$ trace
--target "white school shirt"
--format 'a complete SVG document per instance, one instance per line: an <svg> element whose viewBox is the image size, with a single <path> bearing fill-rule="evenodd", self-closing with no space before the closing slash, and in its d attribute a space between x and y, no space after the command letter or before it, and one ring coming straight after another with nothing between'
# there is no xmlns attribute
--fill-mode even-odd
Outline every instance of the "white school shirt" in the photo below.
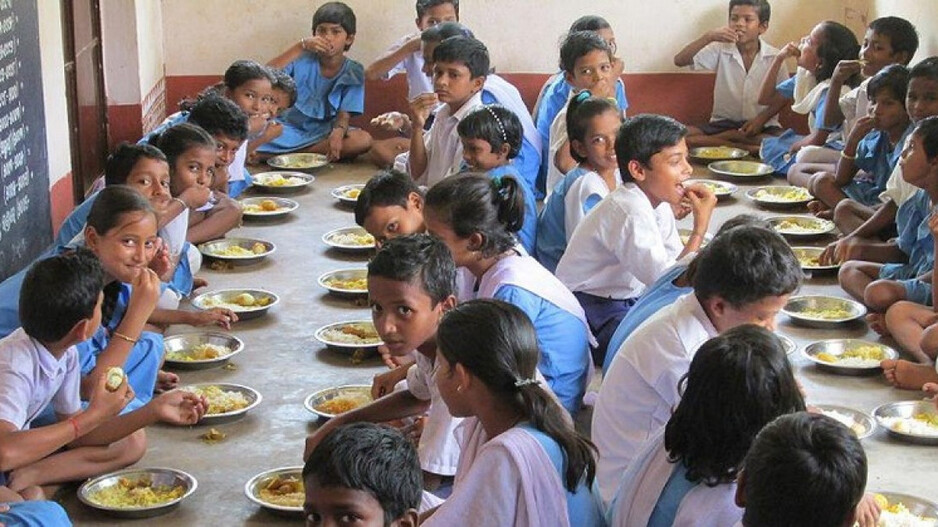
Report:
<svg viewBox="0 0 938 527"><path fill-rule="evenodd" d="M779 50L760 38L760 49L747 72L743 59L735 43L714 42L707 45L694 56L692 69L714 71L716 75L715 81L711 121L723 120L748 121L756 116L767 107L757 103L763 82ZM775 86L789 78L785 68L780 68L774 82ZM779 126L778 116L773 116L765 126Z"/></svg>
<svg viewBox="0 0 938 527"><path fill-rule="evenodd" d="M244 174L247 155L248 141L244 141L236 152L233 160L227 168L229 182L236 181L240 181L245 179Z"/></svg>
<svg viewBox="0 0 938 527"><path fill-rule="evenodd" d="M423 72L424 60L422 51L418 50L403 59L384 75L383 79L387 80L396 75L403 72L406 73L408 85L408 100L412 100L419 95L425 93L433 93L434 91L431 78ZM387 49L386 54L393 53L402 47L419 33L414 33L403 36L399 39Z"/></svg>
<svg viewBox="0 0 938 527"><path fill-rule="evenodd" d="M555 158L558 151L561 147L568 139L566 124L566 115L569 102L574 94L572 89L565 105L560 109L550 127L548 138L548 155L546 185L546 194L545 201L550 195L557 184L562 180L565 175L555 164Z"/></svg>
<svg viewBox="0 0 938 527"><path fill-rule="evenodd" d="M577 226L554 273L571 291L620 300L639 297L667 268L672 266L683 249L673 212L669 204L664 202L653 208L648 198L635 183L626 183L609 194Z"/></svg>
<svg viewBox="0 0 938 527"><path fill-rule="evenodd" d="M422 469L430 473L446 476L452 476L456 473L460 452L459 445L454 435L454 430L462 422L462 418L455 418L450 414L437 386L433 380L433 376L439 364L418 351L415 355L416 362L407 371L407 390L417 398L431 403L418 446L418 452Z"/></svg>
<svg viewBox="0 0 938 527"><path fill-rule="evenodd" d="M904 180L901 164L897 163L887 182L885 190L878 196L883 203L891 199L897 206L900 206L917 192L918 188ZM913 135L909 133L906 138L906 148Z"/></svg>
<svg viewBox="0 0 938 527"><path fill-rule="evenodd" d="M678 384L680 378L688 371L692 359L700 345L719 334L693 292L689 293L657 313L637 329L619 348L603 380L594 410L591 437L598 449L597 481L604 503L608 504L616 492L622 475L639 451L641 444L668 421L679 399Z"/></svg>
<svg viewBox="0 0 938 527"><path fill-rule="evenodd" d="M622 475L621 484L607 514L610 527L646 527L650 518L675 467L664 447L664 428L643 444L631 467ZM735 504L736 482L726 483L711 487L701 482L691 489L684 497L677 508L672 527L725 527L741 520L744 510Z"/></svg>
<svg viewBox="0 0 938 527"><path fill-rule="evenodd" d="M859 118L867 116L869 112L868 88L868 84L871 78L866 78L858 87L851 90L839 98L839 106L844 116L843 130L842 137L847 138Z"/></svg>
<svg viewBox="0 0 938 527"><path fill-rule="evenodd" d="M611 192L602 177L595 172L591 171L578 178L568 189L564 201L564 217L566 237L568 244L576 228L587 214L587 207L593 208L597 204L592 201L601 201ZM617 188L621 185L620 170L616 169L614 176Z"/></svg>
<svg viewBox="0 0 938 527"><path fill-rule="evenodd" d="M417 183L431 187L443 179L460 171L463 161L463 148L457 131L457 127L460 121L473 110L482 104L482 95L480 90L468 100L454 113L448 103L443 105L438 111L429 131L425 133L424 139L427 157L427 166L424 172L418 175L411 174Z"/></svg>
<svg viewBox="0 0 938 527"><path fill-rule="evenodd" d="M20 430L29 429L31 423L51 402L56 415L70 415L82 410L79 392L81 379L78 352L74 346L68 348L61 358L57 359L40 343L26 334L22 327L0 340L0 419L14 425Z"/></svg>

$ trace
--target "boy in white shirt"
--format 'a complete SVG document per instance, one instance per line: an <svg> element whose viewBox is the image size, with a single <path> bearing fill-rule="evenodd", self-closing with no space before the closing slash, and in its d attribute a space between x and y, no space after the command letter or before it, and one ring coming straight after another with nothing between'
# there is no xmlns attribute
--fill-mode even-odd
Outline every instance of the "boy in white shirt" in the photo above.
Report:
<svg viewBox="0 0 938 527"><path fill-rule="evenodd" d="M743 324L755 324L774 331L776 314L787 303L789 295L800 286L802 275L800 265L786 242L777 233L760 227L740 226L726 232L700 252L693 278L694 292L682 297L643 324L616 350L608 351L616 354L603 381L594 411L591 436L599 451L597 474L601 495L607 503L615 493L623 471L628 467L643 441L666 423L680 397L678 385L700 345L724 331Z"/></svg>
<svg viewBox="0 0 938 527"><path fill-rule="evenodd" d="M709 225L717 197L703 185L683 185L693 171L687 160L686 128L672 119L655 115L641 115L625 121L618 130L615 142L616 157L623 184L603 199L576 227L556 268L556 276L574 293L584 309L592 332L598 341L594 361L601 364L609 340L621 320L645 289L680 258L698 250ZM683 246L675 222L674 209L683 209L683 215L693 213L693 233Z"/></svg>
<svg viewBox="0 0 938 527"><path fill-rule="evenodd" d="M781 130L776 114L786 103L780 99L768 106L758 105L760 88L779 50L765 42L760 36L768 29L771 9L767 0L730 0L728 26L709 31L683 48L673 59L678 67L691 66L696 69L716 72L711 120L701 128L691 127L686 141L691 147L706 146L734 145L747 149L757 148L765 134L777 135ZM774 85L788 79L788 73L780 68Z"/></svg>
<svg viewBox="0 0 938 527"><path fill-rule="evenodd" d="M81 378L77 344L88 339L100 327L104 272L92 252L81 250L54 257L36 263L25 276L20 295L20 315L23 326L0 341L0 487L28 496L43 495L38 486L82 479L124 467L138 461L145 453L146 441L142 428L157 421L188 425L195 424L208 408L205 399L189 392L174 391L155 398L138 410L117 416L135 396L126 379L116 388L106 385L109 375L99 377L84 411L79 391ZM50 404L58 422L34 429L29 426Z"/></svg>

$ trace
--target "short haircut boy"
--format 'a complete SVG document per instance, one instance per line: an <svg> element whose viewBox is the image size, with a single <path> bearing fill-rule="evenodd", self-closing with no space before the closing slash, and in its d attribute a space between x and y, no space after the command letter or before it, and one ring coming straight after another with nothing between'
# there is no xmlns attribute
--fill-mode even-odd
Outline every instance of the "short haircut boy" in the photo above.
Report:
<svg viewBox="0 0 938 527"><path fill-rule="evenodd" d="M693 280L694 291L701 302L717 295L734 307L739 308L767 297L787 295L795 291L801 285L802 273L800 265L791 248L779 234L771 230L752 226L743 226L724 232L703 249L697 258Z"/></svg>
<svg viewBox="0 0 938 527"><path fill-rule="evenodd" d="M433 63L457 63L465 65L468 69L472 78L484 77L489 73L490 65L488 50L482 42L474 38L458 36L454 36L443 40L435 49L433 53Z"/></svg>
<svg viewBox="0 0 938 527"><path fill-rule="evenodd" d="M932 160L938 157L938 116L930 116L919 122L913 132L920 139L927 158Z"/></svg>
<svg viewBox="0 0 938 527"><path fill-rule="evenodd" d="M455 265L451 254L446 245L439 239L426 234L413 234L388 240L368 265L368 276L385 278L389 280L419 284L430 297L434 305L455 294Z"/></svg>
<svg viewBox="0 0 938 527"><path fill-rule="evenodd" d="M904 106L909 82L909 71L906 66L899 64L893 64L884 68L871 78L867 86L868 99L872 102L882 91L887 90L898 101Z"/></svg>
<svg viewBox="0 0 938 527"><path fill-rule="evenodd" d="M687 134L687 128L672 118L660 115L642 114L625 120L616 134L615 149L621 178L625 183L634 181L628 168L629 161L636 160L645 167L649 167L653 156L668 147L677 145Z"/></svg>
<svg viewBox="0 0 938 527"><path fill-rule="evenodd" d="M867 479L867 460L863 448L854 433L845 426L826 416L804 412L781 416L765 427L755 439L745 461L742 490L745 501L743 525L749 527L779 527L796 525L804 527L838 527L846 524L863 494Z"/></svg>
<svg viewBox="0 0 938 527"><path fill-rule="evenodd" d="M523 129L520 119L510 110L498 104L480 106L464 117L457 126L457 131L460 137L467 139L480 139L489 143L493 152L499 151L505 144L509 145L508 159L513 159L520 153L523 139Z"/></svg>
<svg viewBox="0 0 938 527"><path fill-rule="evenodd" d="M561 44L559 65L561 69L569 74L573 74L576 61L580 58L594 50L598 50L606 52L612 60L612 50L606 42L599 34L594 31L575 31L567 35Z"/></svg>
<svg viewBox="0 0 938 527"><path fill-rule="evenodd" d="M459 15L459 0L416 0L416 8L417 18L419 19L423 18L430 9L437 6L445 4L451 4L453 7L458 18Z"/></svg>
<svg viewBox="0 0 938 527"><path fill-rule="evenodd" d="M756 9L759 16L759 21L762 26L769 23L771 15L771 7L767 0L730 0L729 5L729 12L731 13L733 8L737 6L750 6Z"/></svg>
<svg viewBox="0 0 938 527"><path fill-rule="evenodd" d="M908 64L917 51L919 44L919 40L917 32L913 24L906 20L899 17L889 16L876 19L869 24L869 29L878 34L889 38L893 53L905 52L907 55L904 60L904 64Z"/></svg>
<svg viewBox="0 0 938 527"><path fill-rule="evenodd" d="M922 60L910 69L910 79L921 78L925 78L931 80L938 80L938 57L930 57Z"/></svg>
<svg viewBox="0 0 938 527"><path fill-rule="evenodd" d="M413 444L394 428L370 423L352 423L338 428L327 435L306 460L302 475L307 485L311 477L322 487L342 487L368 492L380 503L383 510L386 526L401 517L410 509L416 509L420 503L423 483L417 451Z"/></svg>
<svg viewBox="0 0 938 527"><path fill-rule="evenodd" d="M288 104L283 108L291 107L296 103L297 97L297 88L294 79L281 69L277 68L269 68L275 80L273 84L273 89L283 91L288 97Z"/></svg>
<svg viewBox="0 0 938 527"><path fill-rule="evenodd" d="M29 336L43 343L57 342L66 336L76 324L83 320L92 318L104 284L104 272L97 257L89 250L81 248L74 251L39 261L32 266L24 278L19 299L19 315L23 329Z"/></svg>
<svg viewBox="0 0 938 527"><path fill-rule="evenodd" d="M356 224L363 226L365 221L374 207L384 207L397 206L407 208L408 198L413 192L422 195L421 190L409 175L394 169L380 171L368 181L360 193L356 202L354 214Z"/></svg>
<svg viewBox="0 0 938 527"><path fill-rule="evenodd" d="M149 144L132 144L123 141L107 159L105 167L105 186L125 184L127 179L134 167L140 159L147 158L167 162L167 159L163 152L154 146Z"/></svg>
<svg viewBox="0 0 938 527"><path fill-rule="evenodd" d="M324 23L338 24L344 29L347 34L351 36L356 34L356 17L352 9L347 5L341 2L327 2L318 8L314 14L311 25L312 32L315 32L317 26Z"/></svg>
<svg viewBox="0 0 938 527"><path fill-rule="evenodd" d="M220 136L238 141L243 141L247 138L248 130L248 117L238 105L228 98L217 94L210 94L199 99L191 108L187 122L197 125L214 137Z"/></svg>

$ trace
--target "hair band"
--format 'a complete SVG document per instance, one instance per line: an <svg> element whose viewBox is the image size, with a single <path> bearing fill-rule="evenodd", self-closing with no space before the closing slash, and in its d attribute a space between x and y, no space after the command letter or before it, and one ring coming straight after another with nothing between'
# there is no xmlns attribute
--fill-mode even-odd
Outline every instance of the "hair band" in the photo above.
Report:
<svg viewBox="0 0 938 527"><path fill-rule="evenodd" d="M507 143L507 136L506 131L501 121L494 111L491 106L487 105L485 107L488 112L492 115L496 122L502 137L503 143Z"/></svg>
<svg viewBox="0 0 938 527"><path fill-rule="evenodd" d="M519 379L515 381L514 386L518 388L521 388L525 386L532 385L539 385L541 381L534 377L527 379Z"/></svg>

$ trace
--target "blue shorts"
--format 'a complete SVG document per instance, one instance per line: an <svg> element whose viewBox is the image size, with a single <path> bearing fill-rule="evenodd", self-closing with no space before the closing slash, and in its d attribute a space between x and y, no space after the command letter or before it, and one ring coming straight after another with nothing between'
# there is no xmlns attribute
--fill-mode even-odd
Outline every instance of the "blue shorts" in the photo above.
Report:
<svg viewBox="0 0 938 527"><path fill-rule="evenodd" d="M898 282L905 288L906 294L906 300L925 306L932 306L932 284L916 279L898 280Z"/></svg>

